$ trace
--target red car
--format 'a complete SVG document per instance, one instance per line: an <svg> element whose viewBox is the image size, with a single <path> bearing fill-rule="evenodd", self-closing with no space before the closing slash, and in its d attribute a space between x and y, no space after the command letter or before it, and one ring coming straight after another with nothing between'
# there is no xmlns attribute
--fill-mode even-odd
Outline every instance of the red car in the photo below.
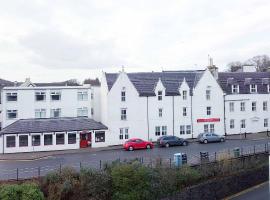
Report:
<svg viewBox="0 0 270 200"><path fill-rule="evenodd" d="M125 142L123 146L125 150L133 151L135 149L149 149L153 148L153 143L151 142L145 141L141 139L137 138L132 138Z"/></svg>

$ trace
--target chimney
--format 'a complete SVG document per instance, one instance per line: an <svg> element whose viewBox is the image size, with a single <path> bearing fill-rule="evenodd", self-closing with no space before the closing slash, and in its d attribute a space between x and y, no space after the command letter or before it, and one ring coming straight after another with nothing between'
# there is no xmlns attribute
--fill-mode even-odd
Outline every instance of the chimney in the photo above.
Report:
<svg viewBox="0 0 270 200"><path fill-rule="evenodd" d="M213 63L213 58L209 57L209 64L208 68L209 70L217 81L218 78L218 67L216 67Z"/></svg>

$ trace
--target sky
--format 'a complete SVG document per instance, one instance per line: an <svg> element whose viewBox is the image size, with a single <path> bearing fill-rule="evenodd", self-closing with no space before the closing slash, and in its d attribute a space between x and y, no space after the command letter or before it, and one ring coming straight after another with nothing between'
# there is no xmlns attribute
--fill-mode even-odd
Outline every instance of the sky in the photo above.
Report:
<svg viewBox="0 0 270 200"><path fill-rule="evenodd" d="M144 71L183 70L204 69L208 63L208 55L213 56L214 64L222 71L226 70L228 63L232 61L244 61L256 55L265 54L270 55L270 0L228 0L224 1L202 0L70 0L0 0L0 78L15 81L23 81L29 77L34 82L62 81L75 78L82 82L85 78L101 77L102 72L119 72L123 67L126 72Z"/></svg>

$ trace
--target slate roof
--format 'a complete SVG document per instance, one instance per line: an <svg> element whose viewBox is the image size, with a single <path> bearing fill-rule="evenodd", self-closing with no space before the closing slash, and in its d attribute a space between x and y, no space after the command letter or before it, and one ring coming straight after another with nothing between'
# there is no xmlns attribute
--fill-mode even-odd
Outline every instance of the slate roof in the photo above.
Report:
<svg viewBox="0 0 270 200"><path fill-rule="evenodd" d="M84 117L68 117L64 118L57 118L35 119L20 119L6 127L0 132L0 134L7 134L28 133L32 133L53 132L73 131L90 130L101 130L108 129L106 126L99 122L96 122L95 120Z"/></svg>
<svg viewBox="0 0 270 200"><path fill-rule="evenodd" d="M205 70L195 70L191 71L174 71L152 72L147 72L131 73L127 73L128 76L130 80L133 84L137 90L140 96L155 96L154 90L156 85L159 80L159 78L166 89L166 94L164 95L170 96L174 96L179 95L179 91L178 90L181 83L183 82L184 78L189 86L192 94L192 88L194 88L201 77L204 71ZM117 73L107 73L105 74L106 78L109 91L110 90L115 82L119 74Z"/></svg>
<svg viewBox="0 0 270 200"><path fill-rule="evenodd" d="M68 81L64 81L62 82L57 82L41 83L35 83L34 82L35 86L39 87L43 87L58 86L81 86L80 84L73 82Z"/></svg>
<svg viewBox="0 0 270 200"><path fill-rule="evenodd" d="M260 94L264 94L268 93L267 90L267 86L270 82L270 72L219 72L218 75L218 81L223 90L226 94L230 94L232 93L231 88L231 84L235 84L239 85L239 94L249 94L250 92L250 84L256 84L257 86L257 93Z"/></svg>
<svg viewBox="0 0 270 200"><path fill-rule="evenodd" d="M12 82L7 80L1 79L0 80L0 89L2 89L4 87L8 86L12 86L15 84Z"/></svg>

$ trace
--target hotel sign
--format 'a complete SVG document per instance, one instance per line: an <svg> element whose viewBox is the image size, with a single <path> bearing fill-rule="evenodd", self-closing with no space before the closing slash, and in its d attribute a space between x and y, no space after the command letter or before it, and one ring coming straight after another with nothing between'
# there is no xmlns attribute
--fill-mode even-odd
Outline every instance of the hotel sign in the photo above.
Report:
<svg viewBox="0 0 270 200"><path fill-rule="evenodd" d="M207 118L205 119L197 119L198 124L199 123L204 122L220 122L220 118Z"/></svg>

